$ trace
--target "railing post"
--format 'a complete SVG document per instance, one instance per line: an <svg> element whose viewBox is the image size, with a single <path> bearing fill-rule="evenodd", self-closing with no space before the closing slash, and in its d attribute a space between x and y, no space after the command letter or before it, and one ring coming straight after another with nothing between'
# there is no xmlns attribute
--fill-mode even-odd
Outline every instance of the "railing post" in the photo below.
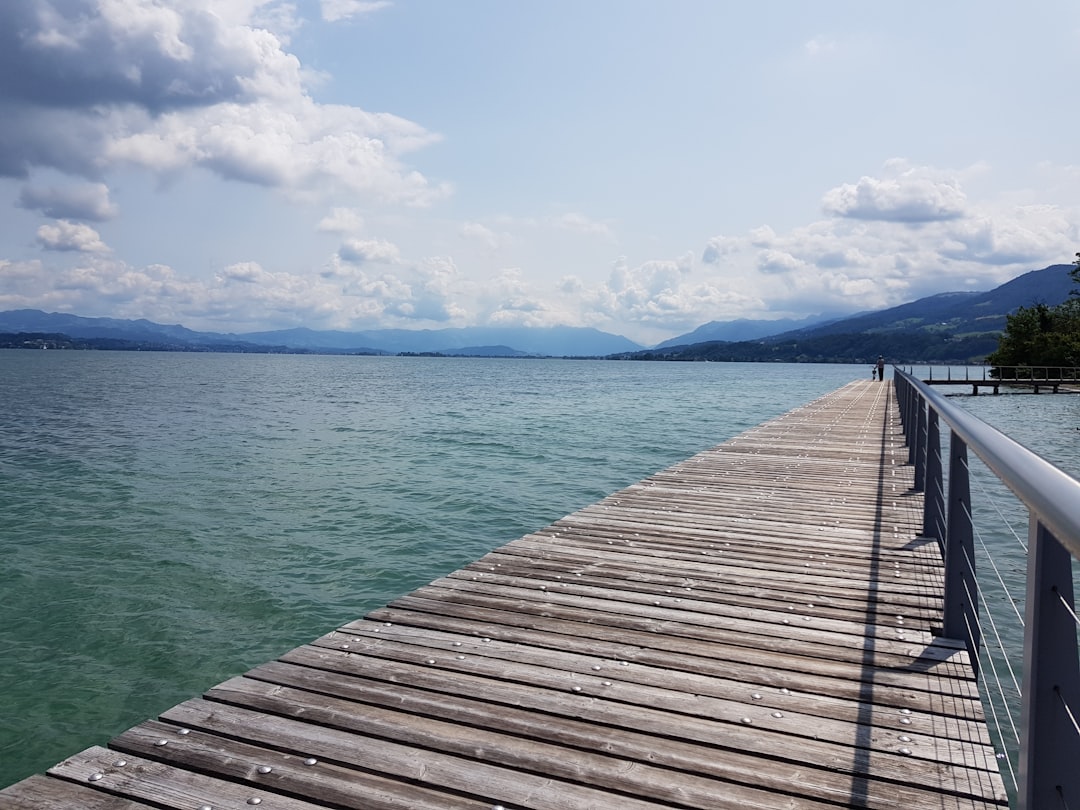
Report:
<svg viewBox="0 0 1080 810"><path fill-rule="evenodd" d="M936 538L944 556L946 530L944 513L945 509L943 490L941 450L939 419L936 411L930 408L928 412L926 463L926 486L924 498L923 529L923 536Z"/></svg>
<svg viewBox="0 0 1080 810"><path fill-rule="evenodd" d="M967 445L953 430L950 434L950 455L948 489L948 507L945 552L945 578L943 635L948 638L961 639L966 642L972 667L977 678L979 669L979 651L981 643L981 633L978 622L977 586L974 567L974 550Z"/></svg>
<svg viewBox="0 0 1080 810"><path fill-rule="evenodd" d="M1021 744L1019 768L1019 797L1021 810L1040 810L1044 808L1080 806L1080 739L1073 714L1080 709L1077 699L1080 694L1080 661L1078 657L1076 621L1069 611L1074 609L1072 567L1072 554L1032 515L1030 520L1025 619L1024 662L1021 720Z"/></svg>
<svg viewBox="0 0 1080 810"><path fill-rule="evenodd" d="M923 492L925 488L926 442L926 430L928 406L921 395L917 395L918 408L916 412L914 453L914 491Z"/></svg>

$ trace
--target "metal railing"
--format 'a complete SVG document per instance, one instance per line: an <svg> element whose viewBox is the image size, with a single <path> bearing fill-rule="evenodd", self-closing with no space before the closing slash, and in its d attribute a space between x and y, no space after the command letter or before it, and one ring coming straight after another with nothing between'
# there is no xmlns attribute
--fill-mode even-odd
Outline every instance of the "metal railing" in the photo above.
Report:
<svg viewBox="0 0 1080 810"><path fill-rule="evenodd" d="M965 641L974 667L978 667L981 636L978 605L980 596L974 561L972 509L968 457L969 449L1018 497L1028 510L1028 540L1017 789L1019 809L1080 808L1080 658L1077 641L1078 620L1073 595L1073 560L1080 560L1080 483L1050 463L961 408L903 370L894 368L894 378L911 463L915 468L915 490L924 492L923 534L939 541L945 563L943 635ZM941 422L950 430L947 476L941 451Z"/></svg>
<svg viewBox="0 0 1080 810"><path fill-rule="evenodd" d="M934 365L928 366L928 378L956 382L1013 382L1026 383L1046 381L1073 382L1080 382L1080 367L1062 366L997 366L985 365L967 365L960 367L948 365L941 366L939 370L945 374L934 378ZM958 376L962 368L963 377ZM954 378L954 372L958 375Z"/></svg>

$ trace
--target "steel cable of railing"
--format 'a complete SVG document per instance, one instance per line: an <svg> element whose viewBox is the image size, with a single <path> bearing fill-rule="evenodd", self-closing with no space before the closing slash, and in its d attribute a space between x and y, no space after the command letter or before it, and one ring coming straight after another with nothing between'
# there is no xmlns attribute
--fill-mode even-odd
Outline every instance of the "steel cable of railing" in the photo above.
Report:
<svg viewBox="0 0 1080 810"><path fill-rule="evenodd" d="M984 649L984 660L988 664L993 677L992 684L984 669L980 669L979 680L986 698L985 705L989 708L993 721L993 732L1000 746L1000 760L1004 760L1014 786L1017 787L1017 777L1013 761L1013 757L1009 755L1010 746L1005 742L1011 737L1016 747L1011 750L1016 751L1021 743L1021 735L1016 723L1017 706L1010 704L1015 704L1016 698L1011 701L1007 693L994 651L989 649ZM1002 660L1015 684L1015 674L1008 662L1008 657L1002 654ZM999 713L999 706L1007 721L1007 729Z"/></svg>
<svg viewBox="0 0 1080 810"><path fill-rule="evenodd" d="M1076 716L1058 688L1054 688L1054 692L1061 704L1078 738L1080 738L1080 724L1078 724ZM1059 798L1063 806L1068 807L1068 805L1061 789L1059 786L1058 791Z"/></svg>
<svg viewBox="0 0 1080 810"><path fill-rule="evenodd" d="M1080 724L1078 724L1074 713L1058 689L1053 690L1060 701L1071 724L1078 737L1080 737Z"/></svg>
<svg viewBox="0 0 1080 810"><path fill-rule="evenodd" d="M964 460L964 464L968 471L970 481L974 481L980 492L984 497L985 502L989 504L997 514L1000 519L1002 524L1008 528L1009 532L1026 554L1028 550L1027 545L1012 525L999 508L996 499L991 496L983 486L979 475L971 475L972 470L968 461Z"/></svg>
<svg viewBox="0 0 1080 810"><path fill-rule="evenodd" d="M978 586L974 595L970 592L967 581L977 581L975 560L965 550L962 556L971 578L964 583L964 589L970 604L980 603L982 611L976 618L981 638L986 638L985 625L989 623L995 643L994 647L984 646L984 661L989 665L990 673L980 667L979 677L994 726L994 735L1003 749L999 759L1003 760L1014 789L1019 790L1018 778L1012 757L1006 752L1019 749L1021 738L1016 722L1022 691L1016 669L983 587ZM1022 628L1023 620L1016 608L1016 601L990 552L983 534L967 507L962 504L966 516L971 523L973 536L977 540L983 556L989 561L1001 590L1012 606ZM1012 682L1012 689L1006 688L1002 667ZM1014 739L1015 749L1004 742L1010 735ZM969 634L972 629L965 618ZM1001 714L1005 716L1009 728L1002 719Z"/></svg>
<svg viewBox="0 0 1080 810"><path fill-rule="evenodd" d="M1021 627L1025 627L1025 621L1017 606L1017 599L1013 595L1005 581L1003 576L995 561L994 556L990 551L969 510L965 508L965 512L972 521L973 534L978 541L983 553L993 570L998 583L1001 587L1002 591L1007 598ZM972 563L972 571L974 572L974 567Z"/></svg>
<svg viewBox="0 0 1080 810"><path fill-rule="evenodd" d="M983 606L986 617L990 624L995 639L997 643L997 649L1001 651L1004 662L1007 668L1015 689L1016 697L1022 696L1022 689L1014 667L1013 667L1008 654L1008 649L1005 644L986 598L983 587L978 588L977 598L973 598L964 586L972 605L978 602ZM974 573L975 568L974 563L965 552L964 556L970 570ZM982 620L980 617L979 622L980 632L982 629ZM1004 696L1004 689L1001 688L1001 692Z"/></svg>
<svg viewBox="0 0 1080 810"><path fill-rule="evenodd" d="M1080 618L1074 609L1062 595L1058 591L1057 595L1059 601L1073 619L1080 629Z"/></svg>
<svg viewBox="0 0 1080 810"><path fill-rule="evenodd" d="M1009 747L1005 744L1006 732L998 712L998 704L990 696L990 686L984 670L980 672L979 679L986 688L988 700L986 701L993 721L995 735L1001 746L999 761L1004 761L1014 788L1018 790L1018 778L1011 758L1007 752ZM986 658L994 675L1000 697L999 701L1008 721L1017 745L1020 745L1020 736L1005 698L1000 676L993 657L988 651ZM965 624L970 635L972 629L968 617L965 617Z"/></svg>

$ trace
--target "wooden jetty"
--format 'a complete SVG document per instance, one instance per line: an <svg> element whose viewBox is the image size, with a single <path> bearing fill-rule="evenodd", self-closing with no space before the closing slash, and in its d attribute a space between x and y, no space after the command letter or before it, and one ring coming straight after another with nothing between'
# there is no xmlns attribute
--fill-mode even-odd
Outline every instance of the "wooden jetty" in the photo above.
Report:
<svg viewBox="0 0 1080 810"><path fill-rule="evenodd" d="M135 810L139 808L376 808L550 810L677 808L983 808L1007 805L968 656L959 643L935 635L941 617L942 565L936 541L920 537L922 497L914 493L891 385L860 380L675 465L489 554L476 562L137 727L0 792L0 808Z"/></svg>
<svg viewBox="0 0 1080 810"><path fill-rule="evenodd" d="M964 378L953 377L953 367L944 367L946 376L935 376L933 367L930 366L929 375L921 381L931 386L971 386L971 395L978 395L980 388L990 388L995 395L999 394L1002 387L1009 389L1029 389L1035 394L1039 394L1041 390L1049 389L1055 394L1064 391L1071 392L1080 390L1080 369L1074 367L986 366L964 367ZM971 371L981 372L981 377L970 377ZM939 375L942 369L938 369Z"/></svg>

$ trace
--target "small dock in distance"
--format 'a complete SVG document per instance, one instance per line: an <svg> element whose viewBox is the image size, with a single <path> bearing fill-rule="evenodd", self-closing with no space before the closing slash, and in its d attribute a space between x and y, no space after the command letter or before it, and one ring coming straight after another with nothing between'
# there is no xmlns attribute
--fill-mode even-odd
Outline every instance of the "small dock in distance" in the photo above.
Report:
<svg viewBox="0 0 1080 810"><path fill-rule="evenodd" d="M940 637L943 572L937 541L920 537L922 514L891 384L859 380L619 491L312 642L231 680L41 774L0 791L0 809L53 808L286 808L378 808L550 810L677 808L983 808L1008 806L972 669L962 643Z"/></svg>
<svg viewBox="0 0 1080 810"><path fill-rule="evenodd" d="M922 381L931 386L971 386L971 395L978 395L980 388L990 388L995 395L999 394L1001 387L1030 390L1035 394L1039 394L1041 390L1049 389L1056 394L1062 391L1063 386L1068 391L1080 391L1080 368L1071 367L991 366L964 367L964 377L953 377L953 367L944 368L945 376L940 376L942 369L938 369L939 376L935 377L934 368L930 366L928 374ZM973 371L979 372L979 376L972 376Z"/></svg>

